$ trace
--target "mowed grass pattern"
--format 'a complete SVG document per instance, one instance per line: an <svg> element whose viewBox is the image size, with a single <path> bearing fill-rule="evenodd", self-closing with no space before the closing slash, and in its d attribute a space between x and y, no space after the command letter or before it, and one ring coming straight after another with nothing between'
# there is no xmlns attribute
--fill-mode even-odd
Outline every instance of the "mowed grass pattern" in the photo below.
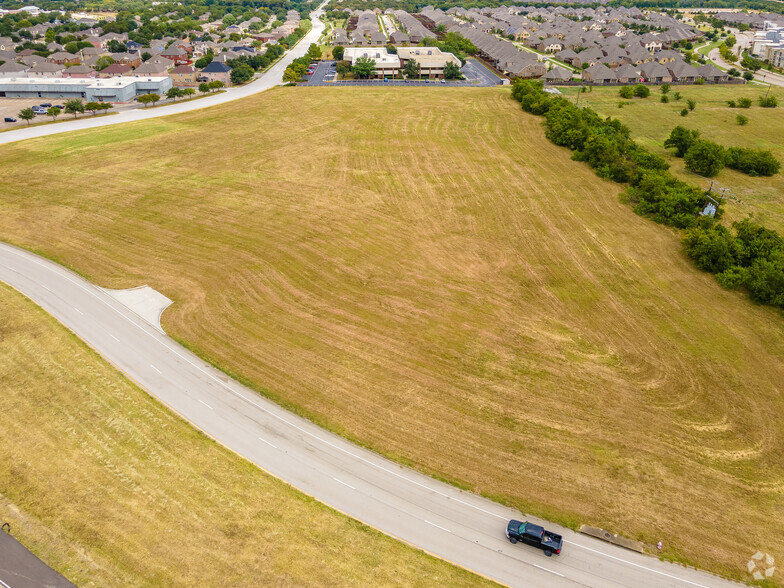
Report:
<svg viewBox="0 0 784 588"><path fill-rule="evenodd" d="M311 418L403 462L529 511L570 524L592 523L653 544L662 539L666 555L741 578L753 549L784 555L780 524L784 488L781 384L784 380L784 323L779 312L750 304L742 294L725 291L682 256L677 234L636 215L618 199L623 186L603 181L544 138L540 118L524 114L504 89L333 89L285 88L230 105L171 118L12 145L0 150L7 171L1 179L0 238L47 253L104 286L126 287L149 283L177 302L163 316L164 328L208 359Z"/></svg>
<svg viewBox="0 0 784 588"><path fill-rule="evenodd" d="M494 584L396 541L331 510L276 479L202 435L127 380L39 308L8 287L0 283L0 448L0 521L10 521L15 536L78 586L370 586L489 586Z"/></svg>
<svg viewBox="0 0 784 588"><path fill-rule="evenodd" d="M676 125L700 131L701 137L718 143L726 147L743 147L770 150L784 166L784 88L774 86L769 89L757 83L737 86L713 85L673 86L669 94L671 101L666 104L660 102L660 88L652 87L651 97L644 99L635 99L622 108L618 108L620 100L617 88L595 88L591 93L583 93L579 102L590 106L602 115L617 118L629 127L635 140L667 159L674 174L685 181L707 189L712 181L686 170L682 159L677 158L662 145ZM726 167L715 179L723 187L729 188L736 199L728 200L725 205L725 222L729 224L752 215L763 225L784 234L784 175L780 173L770 177L752 177ZM768 93L778 98L779 107L774 109L759 107L757 100ZM749 97L754 102L750 109L730 108L726 101ZM697 102L695 110L685 117L679 115L689 97ZM750 121L744 126L738 125L736 119L738 115L746 116ZM680 101L671 100L674 92L680 92L683 97ZM576 96L576 90L568 89L567 93L573 100Z"/></svg>

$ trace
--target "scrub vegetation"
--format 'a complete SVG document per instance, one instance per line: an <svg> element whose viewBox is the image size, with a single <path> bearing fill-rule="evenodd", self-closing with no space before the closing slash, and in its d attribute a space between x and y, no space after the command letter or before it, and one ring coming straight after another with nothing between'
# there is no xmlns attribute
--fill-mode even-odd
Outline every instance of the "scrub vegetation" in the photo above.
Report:
<svg viewBox="0 0 784 588"><path fill-rule="evenodd" d="M5 168L0 183L0 238L47 254L105 287L128 287L148 283L176 302L163 316L163 328L206 358L286 406L400 461L533 513L573 526L587 522L654 545L661 539L663 556L747 580L746 563L753 552L784 553L779 516L784 503L784 397L784 321L779 310L754 304L737 292L725 290L684 255L678 232L637 215L618 199L625 186L602 179L545 137L541 118L524 113L506 89L344 89L283 88L204 111L25 142L0 149ZM612 112L614 116L668 105L649 99ZM732 134L764 126L752 106L747 127L730 124ZM703 136L731 147L742 142L703 131ZM689 123L714 108L702 97ZM661 126L661 143L681 118ZM749 183L779 180L736 175Z"/></svg>

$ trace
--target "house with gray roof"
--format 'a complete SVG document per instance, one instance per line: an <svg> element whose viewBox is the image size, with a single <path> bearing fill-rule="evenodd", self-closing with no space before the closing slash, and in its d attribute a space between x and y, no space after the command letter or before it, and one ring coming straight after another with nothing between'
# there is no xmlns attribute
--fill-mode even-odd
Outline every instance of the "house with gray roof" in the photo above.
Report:
<svg viewBox="0 0 784 588"><path fill-rule="evenodd" d="M582 79L586 82L599 85L605 85L615 83L617 80L615 73L609 68L603 64L599 63L589 67L582 72Z"/></svg>

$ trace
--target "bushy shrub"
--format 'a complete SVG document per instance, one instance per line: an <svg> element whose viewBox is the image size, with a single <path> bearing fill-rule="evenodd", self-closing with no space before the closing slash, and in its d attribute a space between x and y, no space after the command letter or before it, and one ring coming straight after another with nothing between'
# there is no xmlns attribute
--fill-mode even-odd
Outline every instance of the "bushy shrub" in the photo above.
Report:
<svg viewBox="0 0 784 588"><path fill-rule="evenodd" d="M688 108L685 108L680 111L680 115L683 117L687 116L688 115L690 111L689 112Z"/></svg>
<svg viewBox="0 0 784 588"><path fill-rule="evenodd" d="M634 96L642 98L647 98L650 94L650 89L646 85L642 84L638 84L634 86L633 92Z"/></svg>
<svg viewBox="0 0 784 588"><path fill-rule="evenodd" d="M721 273L738 264L740 252L740 246L728 229L721 225L715 225L709 228L695 228L687 232L682 239L685 251L689 257L693 260L699 269L716 274Z"/></svg>
<svg viewBox="0 0 784 588"><path fill-rule="evenodd" d="M677 179L667 172L650 170L641 172L633 181L627 193L634 206L635 212L641 215L648 216L659 223L682 228L690 228L697 225L697 216L706 198L701 190Z"/></svg>
<svg viewBox="0 0 784 588"><path fill-rule="evenodd" d="M760 106L764 108L773 108L777 107L777 98L774 96L770 96L766 97L760 96L758 100Z"/></svg>
<svg viewBox="0 0 784 588"><path fill-rule="evenodd" d="M726 163L727 167L734 169L753 176L771 176L779 172L780 168L780 162L768 151L757 149L732 147L727 150L726 157Z"/></svg>
<svg viewBox="0 0 784 588"><path fill-rule="evenodd" d="M695 109L697 103L695 100L691 99L687 99L687 105L689 110L692 111Z"/></svg>
<svg viewBox="0 0 784 588"><path fill-rule="evenodd" d="M710 141L704 140L697 140L688 150L684 156L685 167L689 170L700 175L707 177L714 177L724 168L726 159L726 153L722 146Z"/></svg>
<svg viewBox="0 0 784 588"><path fill-rule="evenodd" d="M752 100L748 98L739 98L737 102L737 107L741 108L749 109L752 105Z"/></svg>
<svg viewBox="0 0 784 588"><path fill-rule="evenodd" d="M669 97L665 94L663 94L660 99L660 102L665 103L669 103Z"/></svg>
<svg viewBox="0 0 784 588"><path fill-rule="evenodd" d="M749 120L746 116L742 115L737 115L736 120L737 124L741 126L744 126L748 124Z"/></svg>
<svg viewBox="0 0 784 588"><path fill-rule="evenodd" d="M728 100L727 103L730 108L736 108L737 104L735 100Z"/></svg>
<svg viewBox="0 0 784 588"><path fill-rule="evenodd" d="M671 132L669 136L664 143L664 147L669 149L674 147L676 151L675 153L676 157L683 157L692 145L696 142L700 135L699 131L686 129L684 126L676 126Z"/></svg>
<svg viewBox="0 0 784 588"><path fill-rule="evenodd" d="M634 94L634 89L630 86L623 86L619 91L620 98L629 99L633 98Z"/></svg>

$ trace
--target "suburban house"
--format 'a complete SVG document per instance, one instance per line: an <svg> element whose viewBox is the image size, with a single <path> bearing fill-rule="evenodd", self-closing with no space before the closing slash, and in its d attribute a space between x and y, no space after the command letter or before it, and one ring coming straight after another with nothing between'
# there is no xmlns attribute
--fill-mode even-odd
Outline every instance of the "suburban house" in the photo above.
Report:
<svg viewBox="0 0 784 588"><path fill-rule="evenodd" d="M31 67L29 66L12 61L8 61L0 65L0 77L27 77L27 70Z"/></svg>
<svg viewBox="0 0 784 588"><path fill-rule="evenodd" d="M120 64L127 65L131 67L138 67L141 63L141 58L139 55L128 53L116 53L111 55L112 59L114 60L115 64Z"/></svg>
<svg viewBox="0 0 784 588"><path fill-rule="evenodd" d="M133 74L136 76L163 76L167 75L167 71L168 69L165 64L146 62L134 69Z"/></svg>
<svg viewBox="0 0 784 588"><path fill-rule="evenodd" d="M697 68L699 75L707 81L716 83L721 82L725 82L729 77L727 73L717 68L711 64L705 64Z"/></svg>
<svg viewBox="0 0 784 588"><path fill-rule="evenodd" d="M646 82L655 83L668 83L673 81L671 72L663 65L655 61L653 61L640 66L640 72L641 76Z"/></svg>
<svg viewBox="0 0 784 588"><path fill-rule="evenodd" d="M28 77L55 77L60 78L65 68L63 65L59 65L48 61L41 61L30 68L27 73Z"/></svg>
<svg viewBox="0 0 784 588"><path fill-rule="evenodd" d="M571 80L572 76L571 72L559 66L556 66L545 74L542 78L545 82L553 83L557 83Z"/></svg>
<svg viewBox="0 0 784 588"><path fill-rule="evenodd" d="M174 44L168 48L161 51L160 56L168 59L172 61L178 65L184 64L190 60L190 57L186 50L181 47L177 46Z"/></svg>
<svg viewBox="0 0 784 588"><path fill-rule="evenodd" d="M209 82L216 81L222 82L227 86L231 84L230 77L231 67L224 63L213 61L204 68L200 73L197 79L204 79Z"/></svg>
<svg viewBox="0 0 784 588"><path fill-rule="evenodd" d="M133 70L129 65L118 63L114 63L100 71L99 75L103 78L121 76L128 74Z"/></svg>
<svg viewBox="0 0 784 588"><path fill-rule="evenodd" d="M401 31L394 31L390 36L390 42L395 45L401 45L409 43L409 37L405 32Z"/></svg>
<svg viewBox="0 0 784 588"><path fill-rule="evenodd" d="M7 37L0 37L0 51L13 51L17 44L13 42L11 38Z"/></svg>
<svg viewBox="0 0 784 588"><path fill-rule="evenodd" d="M51 63L62 65L69 64L76 64L80 63L80 59L78 55L60 51L52 54L47 58Z"/></svg>
<svg viewBox="0 0 784 588"><path fill-rule="evenodd" d="M168 75L172 80L173 86L192 86L197 84L197 78L199 75L197 71L194 67L187 65L180 65L171 70Z"/></svg>
<svg viewBox="0 0 784 588"><path fill-rule="evenodd" d="M83 64L81 64L66 68L63 72L63 78L92 78L97 77L98 73L92 68Z"/></svg>
<svg viewBox="0 0 784 588"><path fill-rule="evenodd" d="M618 82L624 84L629 84L638 83L641 81L641 77L637 67L627 64L618 67L615 71L615 74Z"/></svg>
<svg viewBox="0 0 784 588"><path fill-rule="evenodd" d="M602 63L598 63L590 67L583 71L582 76L583 80L592 84L601 84L603 85L615 83L617 81L617 77L613 71Z"/></svg>

